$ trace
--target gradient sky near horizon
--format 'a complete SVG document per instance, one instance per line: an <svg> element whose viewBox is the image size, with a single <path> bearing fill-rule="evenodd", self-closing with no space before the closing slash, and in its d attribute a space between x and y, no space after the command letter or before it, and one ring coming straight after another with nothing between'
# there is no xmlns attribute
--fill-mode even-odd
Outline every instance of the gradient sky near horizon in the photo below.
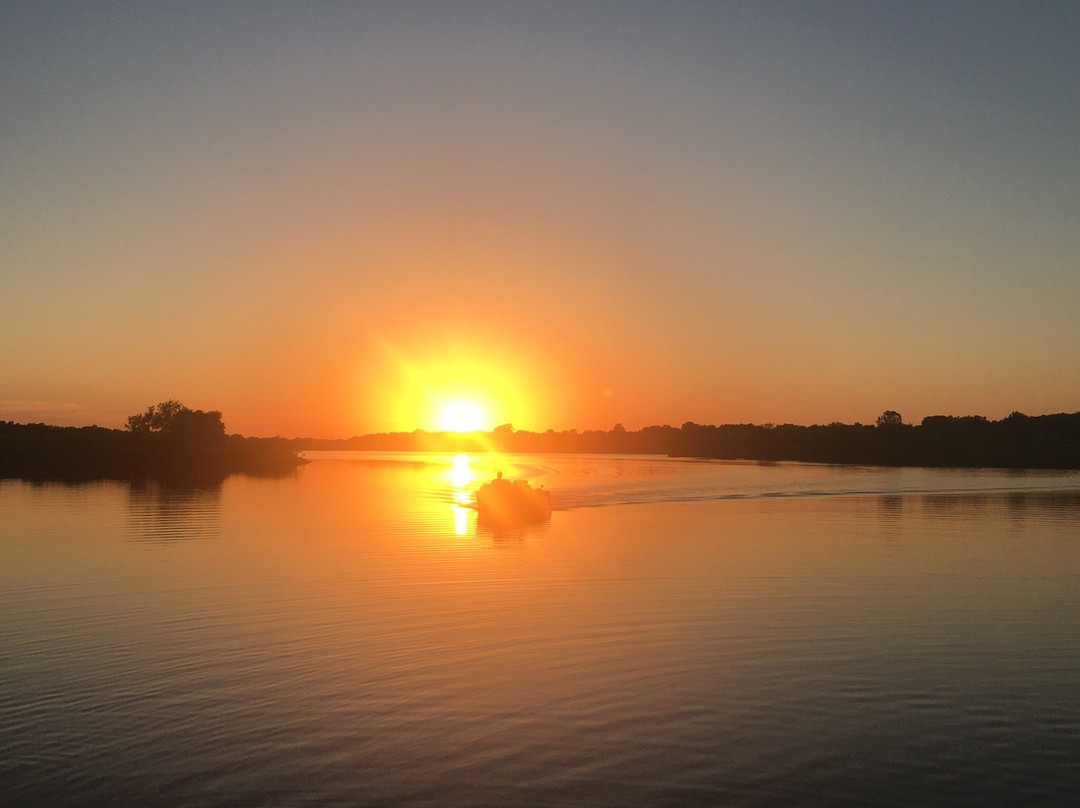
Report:
<svg viewBox="0 0 1080 808"><path fill-rule="evenodd" d="M438 402L460 398L480 402L491 422L538 430L684 423L873 421L887 407L915 423L926 415L1080 410L1080 3L158 3L60 4L7 2L0 15L0 419L111 426L165 398L223 412L228 430L257 435L340 437L366 432L433 427Z"/></svg>

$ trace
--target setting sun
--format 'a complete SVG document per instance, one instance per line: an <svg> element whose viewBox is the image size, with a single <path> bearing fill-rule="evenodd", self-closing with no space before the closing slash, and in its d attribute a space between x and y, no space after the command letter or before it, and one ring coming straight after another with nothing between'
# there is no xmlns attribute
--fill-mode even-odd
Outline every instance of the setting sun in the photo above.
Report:
<svg viewBox="0 0 1080 808"><path fill-rule="evenodd" d="M512 340L472 339L459 335L450 339L444 335L419 332L394 339L375 336L383 360L377 365L368 367L355 380L355 411L365 417L378 416L382 422L379 428L388 431L405 431L480 432L492 430L499 423L512 423L520 429L538 428L550 422L550 392L537 386L535 378L547 378L552 374L543 357L531 351L529 347L515 345Z"/></svg>
<svg viewBox="0 0 1080 808"><path fill-rule="evenodd" d="M454 401L441 406L438 419L440 429L444 431L465 432L479 431L484 428L485 417L480 407L470 402Z"/></svg>

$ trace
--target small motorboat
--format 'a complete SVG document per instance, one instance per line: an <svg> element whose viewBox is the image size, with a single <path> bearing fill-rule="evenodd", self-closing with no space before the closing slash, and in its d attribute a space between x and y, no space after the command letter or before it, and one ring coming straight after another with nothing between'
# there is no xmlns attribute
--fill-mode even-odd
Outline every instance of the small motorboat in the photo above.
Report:
<svg viewBox="0 0 1080 808"><path fill-rule="evenodd" d="M549 518L551 511L551 493L543 488L532 488L526 480L508 481L499 472L497 478L483 485L476 491L474 506L478 512L479 519L487 522L509 524L516 523L520 524L539 523Z"/></svg>

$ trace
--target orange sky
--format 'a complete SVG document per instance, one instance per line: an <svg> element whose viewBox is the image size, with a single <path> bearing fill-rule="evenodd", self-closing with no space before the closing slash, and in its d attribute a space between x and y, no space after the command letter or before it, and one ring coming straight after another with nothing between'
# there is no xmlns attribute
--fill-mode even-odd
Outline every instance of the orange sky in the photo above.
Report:
<svg viewBox="0 0 1080 808"><path fill-rule="evenodd" d="M0 419L120 426L127 415L167 398L223 412L228 430L259 435L342 437L365 432L436 427L441 404L463 398L486 409L489 423L540 430L672 423L871 421L887 407L916 422L926 415L1080 410L1080 233L1075 224L1080 167L1077 13L1070 5L937 9L903 3L864 9L845 6L452 6L275 6L253 17L238 9L55 10L9 3L0 13L0 57L6 110L0 148Z"/></svg>

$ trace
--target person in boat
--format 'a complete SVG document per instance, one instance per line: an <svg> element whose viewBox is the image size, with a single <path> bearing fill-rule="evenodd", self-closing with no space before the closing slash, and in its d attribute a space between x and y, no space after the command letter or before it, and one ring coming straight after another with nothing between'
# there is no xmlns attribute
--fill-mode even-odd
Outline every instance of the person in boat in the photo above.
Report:
<svg viewBox="0 0 1080 808"><path fill-rule="evenodd" d="M492 491L499 494L506 494L527 495L538 489L533 489L525 479L518 479L511 482L503 477L503 472L499 470L495 479L489 484Z"/></svg>

